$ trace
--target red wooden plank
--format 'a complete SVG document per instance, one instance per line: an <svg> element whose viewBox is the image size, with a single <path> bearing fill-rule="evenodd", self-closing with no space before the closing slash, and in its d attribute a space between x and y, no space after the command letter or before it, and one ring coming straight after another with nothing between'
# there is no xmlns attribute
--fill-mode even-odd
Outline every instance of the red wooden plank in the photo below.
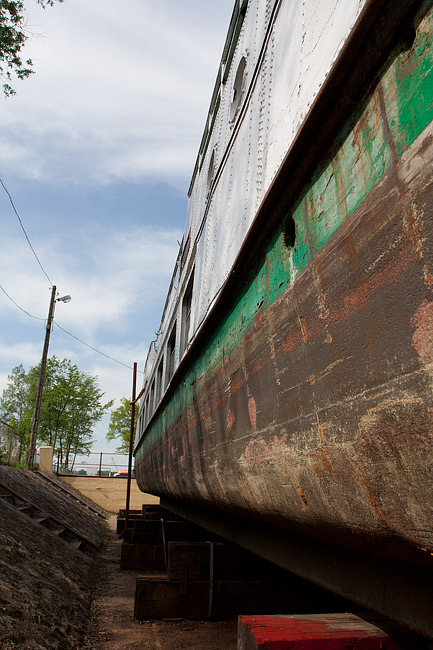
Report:
<svg viewBox="0 0 433 650"><path fill-rule="evenodd" d="M375 615L367 614L362 617L351 614L325 614L319 615L285 616L239 616L238 637L238 650L348 650L400 650L407 647L408 638L412 636L411 632L401 627Z"/></svg>

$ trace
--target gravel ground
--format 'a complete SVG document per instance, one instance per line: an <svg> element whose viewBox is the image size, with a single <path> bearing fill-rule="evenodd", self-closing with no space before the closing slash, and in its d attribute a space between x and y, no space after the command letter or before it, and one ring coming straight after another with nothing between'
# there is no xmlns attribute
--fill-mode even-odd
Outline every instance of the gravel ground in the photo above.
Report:
<svg viewBox="0 0 433 650"><path fill-rule="evenodd" d="M0 534L0 650L236 650L236 620L218 621L191 621L179 619L139 621L133 618L136 576L143 572L120 570L121 542L115 532L117 518L106 513L54 477L0 465L0 516L2 523ZM84 540L84 552L75 548L78 539ZM62 529L63 538L54 533ZM48 516L48 522L39 522ZM415 642L412 647L421 647Z"/></svg>
<svg viewBox="0 0 433 650"><path fill-rule="evenodd" d="M94 602L91 639L92 643L91 650L236 650L237 620L213 621L197 621L180 619L139 621L133 618L136 575L142 575L142 571L120 570L120 541L115 533L116 517L112 516L109 521L109 529L102 554L104 573L97 590L97 595Z"/></svg>

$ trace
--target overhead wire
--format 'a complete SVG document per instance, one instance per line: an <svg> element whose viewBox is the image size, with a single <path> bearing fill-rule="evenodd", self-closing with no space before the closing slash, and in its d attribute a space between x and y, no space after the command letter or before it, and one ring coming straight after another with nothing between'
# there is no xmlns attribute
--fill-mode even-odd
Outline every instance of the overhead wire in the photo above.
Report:
<svg viewBox="0 0 433 650"><path fill-rule="evenodd" d="M43 318L37 317L31 314L18 305L12 297L8 294L4 288L0 285L0 288L10 301L20 310L24 313L32 318L39 320L45 321L47 319Z"/></svg>
<svg viewBox="0 0 433 650"><path fill-rule="evenodd" d="M95 348L89 344L79 338L61 326L60 326L58 322L54 319L54 324L61 330L65 333L84 345L92 350L105 357L112 361L124 366L132 370L133 370L133 367L126 364L110 356ZM144 371L137 371L142 373Z"/></svg>
<svg viewBox="0 0 433 650"><path fill-rule="evenodd" d="M6 193L28 243L28 244L45 276L48 280L52 287L53 283L45 270L34 249L31 243L15 205L11 195L6 186L1 174L0 172L0 183ZM114 362L124 366L132 370L132 367L106 354L82 340L62 327L54 320L55 325L67 334L95 352L105 357ZM34 316L21 307L6 291L0 284L0 288L13 304L21 311L30 317L39 320L45 321L47 319Z"/></svg>
<svg viewBox="0 0 433 650"><path fill-rule="evenodd" d="M133 367L126 364L108 355L87 343L65 329L54 319L53 321L58 328L73 338L87 347L91 349L95 352L101 355L114 362L124 366L133 371ZM42 318L34 316L24 309L8 294L4 288L0 284L0 288L10 301L21 311L30 317L42 321L46 321L46 318ZM143 374L143 371L137 371L139 372Z"/></svg>
<svg viewBox="0 0 433 650"><path fill-rule="evenodd" d="M47 278L51 286L53 286L53 283L44 268L31 243L23 224L15 205L11 195L7 188L0 173L0 183L5 191L8 197L12 207L21 227L29 246L39 265L46 278Z"/></svg>

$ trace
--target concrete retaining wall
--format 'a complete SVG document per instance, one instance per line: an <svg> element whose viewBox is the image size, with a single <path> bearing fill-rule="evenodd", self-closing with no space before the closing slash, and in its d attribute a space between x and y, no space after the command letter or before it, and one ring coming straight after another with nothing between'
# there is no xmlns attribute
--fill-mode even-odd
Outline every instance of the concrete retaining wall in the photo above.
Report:
<svg viewBox="0 0 433 650"><path fill-rule="evenodd" d="M121 508L125 508L126 500L127 479L81 476L60 476L61 480L68 484L108 512L117 513ZM131 479L130 509L141 509L142 504L159 504L159 497L151 495L141 492L137 486L136 479Z"/></svg>

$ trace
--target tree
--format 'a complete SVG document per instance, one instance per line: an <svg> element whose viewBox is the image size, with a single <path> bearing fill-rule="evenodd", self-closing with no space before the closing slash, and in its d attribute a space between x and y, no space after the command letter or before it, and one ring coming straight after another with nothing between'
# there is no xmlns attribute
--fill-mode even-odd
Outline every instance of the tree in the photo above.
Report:
<svg viewBox="0 0 433 650"><path fill-rule="evenodd" d="M131 408L130 401L126 398L122 398L120 406L111 412L110 420L108 430L106 437L107 441L111 441L115 439L120 439L121 443L119 447L115 450L121 453L128 453L129 451L130 432L131 422ZM134 432L136 428L138 416L138 409L135 410Z"/></svg>
<svg viewBox="0 0 433 650"><path fill-rule="evenodd" d="M16 94L16 92L10 84L13 75L22 80L34 73L32 68L33 64L31 58L23 61L21 57L21 50L28 38L28 34L26 30L26 21L24 4L24 0L0 0L0 78L4 80L3 91L6 97ZM36 0L43 8L53 5L55 1L62 2L64 0Z"/></svg>
<svg viewBox="0 0 433 650"><path fill-rule="evenodd" d="M93 442L93 428L112 405L114 401L109 401L104 404L102 400L104 393L98 388L97 379L79 370L77 366L65 359L61 361L55 356L48 359L45 377L44 388L39 421L39 441L52 446L57 454L60 464L66 468L73 468L77 453L89 453ZM30 369L28 376L29 392L35 404L40 368L40 364Z"/></svg>
<svg viewBox="0 0 433 650"><path fill-rule="evenodd" d="M32 418L27 377L24 367L20 364L19 366L13 368L11 373L8 377L8 384L4 390L0 402L0 414L4 422L8 425L6 429L8 440L9 442L12 431L20 438L19 451L20 457L29 444Z"/></svg>
<svg viewBox="0 0 433 650"><path fill-rule="evenodd" d="M26 379L26 373L22 364L13 368L11 373L8 377L8 385L4 390L0 402L0 406L2 413L10 419L14 419L16 422L20 422L28 406L28 387Z"/></svg>
<svg viewBox="0 0 433 650"><path fill-rule="evenodd" d="M93 442L93 428L112 405L113 401L103 402L104 393L98 388L97 379L81 371L67 359L61 360L54 356L47 360L47 364L39 421L39 443L52 445L61 465L72 470L77 453L89 453ZM40 364L29 369L27 375L22 366L18 366L9 377L9 382L0 401L1 408L17 419L19 431L25 431L27 447L29 442L32 421L35 405L40 368ZM21 385L25 386L23 390L23 408L18 412L19 401L18 397Z"/></svg>

